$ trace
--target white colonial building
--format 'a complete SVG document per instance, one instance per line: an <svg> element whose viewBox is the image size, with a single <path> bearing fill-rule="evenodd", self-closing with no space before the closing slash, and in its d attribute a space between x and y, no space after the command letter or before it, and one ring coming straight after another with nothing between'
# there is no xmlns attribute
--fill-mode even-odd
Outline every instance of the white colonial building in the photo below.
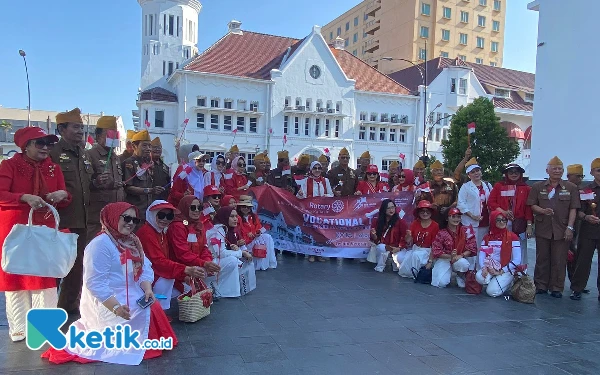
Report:
<svg viewBox="0 0 600 375"><path fill-rule="evenodd" d="M246 31L238 21L230 21L226 34L203 53L195 56L196 31L188 28L190 22L195 22L201 7L197 0L139 0L144 20L142 86L137 102L139 119L137 127L147 124L152 135L160 135L163 145L171 145L181 136L185 143L198 144L201 150L214 154L226 152L235 143L251 164L256 153L267 149L275 167L278 151L284 148L289 151L292 161L304 152L316 157L328 150L334 162L341 148L346 147L355 161L367 149L372 156L372 162L386 170L390 161L399 159L400 154L406 155L406 164L412 166L419 154L415 145L418 96L412 95L408 89L363 62L344 49L344 41L340 39L333 46L326 43L320 33L320 27L315 26L307 37L301 40ZM167 160L174 163L176 159L173 147L163 147ZM152 31L145 23L152 23Z"/></svg>
<svg viewBox="0 0 600 375"><path fill-rule="evenodd" d="M525 168L527 174L530 161L531 135L535 75L530 73L472 63L467 63L460 60L440 57L427 62L427 108L427 148L428 154L442 160L441 140L447 139L452 115L462 106L466 106L478 97L486 97L493 101L496 113L509 136L518 141L521 151L516 161ZM413 92L423 93L423 76L419 70L423 65L412 67L391 74L389 76ZM423 127L423 112L421 109L418 120L419 128L418 142L419 152L422 153Z"/></svg>

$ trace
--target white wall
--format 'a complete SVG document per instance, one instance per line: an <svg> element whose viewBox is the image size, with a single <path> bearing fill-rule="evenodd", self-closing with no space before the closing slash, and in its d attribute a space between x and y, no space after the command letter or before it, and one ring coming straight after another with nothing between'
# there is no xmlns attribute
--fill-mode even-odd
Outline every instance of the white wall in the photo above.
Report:
<svg viewBox="0 0 600 375"><path fill-rule="evenodd" d="M576 5L569 1L539 0L529 4L530 9L539 10L538 43L537 56L535 90L535 100L530 171L532 180L540 180L547 177L545 171L547 162L556 154L566 165L578 163L583 164L587 176L591 161L600 155L598 148L598 126L594 115L598 100L595 89L600 85L600 79L597 73L597 49L598 43L597 16L600 12L600 0L578 0ZM561 27L556 27L559 19Z"/></svg>

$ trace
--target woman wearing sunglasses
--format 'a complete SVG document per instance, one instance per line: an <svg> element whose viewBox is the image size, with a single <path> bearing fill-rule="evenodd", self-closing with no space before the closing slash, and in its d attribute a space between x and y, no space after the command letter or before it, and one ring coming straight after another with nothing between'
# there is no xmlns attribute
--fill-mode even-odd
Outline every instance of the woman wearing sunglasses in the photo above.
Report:
<svg viewBox="0 0 600 375"><path fill-rule="evenodd" d="M238 223L239 231L249 251L252 252L255 270L266 270L270 268L275 269L277 265L274 242L270 234L263 228L259 218L253 211L253 204L251 196L242 195L237 205L237 212L239 216ZM264 249L266 252L265 256L260 257L255 254L254 248L260 249Z"/></svg>
<svg viewBox="0 0 600 375"><path fill-rule="evenodd" d="M80 307L81 317L72 324L80 332L103 332L109 327L116 331L116 326L129 325L132 331L139 331L138 339L140 343L147 339L173 338L173 346L177 345L177 338L160 304L156 303L152 287L154 276L150 262L145 256L140 240L133 232L139 221L137 207L125 202L110 203L101 210L100 217L102 231L86 246L83 261L83 284ZM77 347L60 350L50 349L41 356L55 363L73 362L86 363L97 361L117 364L138 365L144 359L154 358L162 355L162 350L128 349L110 347L103 345L98 349ZM143 308L136 301L152 302L150 306Z"/></svg>
<svg viewBox="0 0 600 375"><path fill-rule="evenodd" d="M204 206L195 196L187 196L182 198L178 207L178 212L173 219L166 232L167 240L169 247L169 256L172 261L197 269L204 268L209 276L220 272L221 268L215 263L206 243L206 229L202 223ZM185 292L184 287L181 283L176 283L175 286L180 292Z"/></svg>
<svg viewBox="0 0 600 375"><path fill-rule="evenodd" d="M363 180L358 182L357 189L354 195L366 195L385 192L389 191L388 185L380 180L380 177L377 165L372 164L367 167L365 175Z"/></svg>
<svg viewBox="0 0 600 375"><path fill-rule="evenodd" d="M189 283L188 277L195 278L203 278L207 276L204 268L197 266L186 266L185 264L174 261L169 258L169 248L167 238L167 230L169 226L174 219L176 214L181 214L178 210L168 202L161 200L157 200L152 203L147 210L146 217L146 222L136 233L139 238L147 257L151 261L154 274L153 291L157 294L168 297L159 301L164 310L169 309L171 297L176 297L179 293L174 294L173 286L177 283L176 289L184 293L183 282Z"/></svg>
<svg viewBox="0 0 600 375"><path fill-rule="evenodd" d="M45 205L50 204L59 208L66 207L71 201L71 196L67 193L63 174L59 166L50 160L49 151L58 140L56 136L46 134L40 127L29 127L15 131L14 143L23 150L9 159L5 159L0 165L0 249L9 233L15 224L27 224L30 210L34 208L33 225L45 225L54 229L55 219ZM0 290L6 293L6 311L10 336L13 341L25 340L26 314L29 308L56 308L57 302L56 279L5 273L0 267Z"/></svg>
<svg viewBox="0 0 600 375"><path fill-rule="evenodd" d="M225 177L225 191L227 195L231 195L237 200L239 200L239 197L247 192L252 183L252 182L248 180L246 173L246 164L245 160L242 156L238 156L233 159L232 164L232 168L226 172Z"/></svg>
<svg viewBox="0 0 600 375"><path fill-rule="evenodd" d="M222 207L218 210L214 220L214 227L206 232L206 235L214 261L221 266L222 270L216 279L209 278L209 281L220 297L241 297L241 292L240 275L244 273L248 274L255 284L255 269L253 265L249 267L253 258L242 243L243 239L239 232L239 218L236 209L227 206ZM248 292L253 288L247 290Z"/></svg>
<svg viewBox="0 0 600 375"><path fill-rule="evenodd" d="M415 186L414 185L414 175L412 170L408 169L401 169L398 173L394 175L393 180L394 185L392 191L392 192L407 191L414 191Z"/></svg>
<svg viewBox="0 0 600 375"><path fill-rule="evenodd" d="M224 155L217 155L213 160L211 164L211 170L204 174L204 186L208 186L211 185L217 187L222 194L226 193L225 192L225 176L224 172L226 167L226 161Z"/></svg>
<svg viewBox="0 0 600 375"><path fill-rule="evenodd" d="M444 288L450 283L452 273L455 272L457 276L457 284L459 288L464 288L466 284L465 279L465 274L471 266L470 258L475 256L477 249L476 239L474 233L469 229L461 224L462 213L456 208L450 208L447 213L445 228L441 229L436 236L432 244L430 260L434 262L432 273L432 285L437 287ZM428 262L427 267L431 267L432 263Z"/></svg>
<svg viewBox="0 0 600 375"><path fill-rule="evenodd" d="M508 218L498 211L493 211L490 215L490 232L484 236L479 253L479 264L480 268L476 275L476 279L484 288L487 294L492 297L497 297L503 295L511 286L513 282L513 277L512 273L517 265L521 264L521 251L519 237L507 228Z"/></svg>
<svg viewBox="0 0 600 375"><path fill-rule="evenodd" d="M297 197L301 199L308 198L325 196L326 197L333 197L333 191L331 187L329 179L323 176L323 168L320 162L315 161L310 164L310 173L306 178L296 181L299 187Z"/></svg>
<svg viewBox="0 0 600 375"><path fill-rule="evenodd" d="M371 225L370 238L374 247L371 248L376 252L377 265L374 270L378 272L383 272L385 268L387 260L391 254L394 263L392 267L394 271L398 271L398 267L402 262L407 252L405 238L408 227L404 220L400 218L397 212L397 208L393 200L389 199L384 199L381 204L377 218Z"/></svg>
<svg viewBox="0 0 600 375"><path fill-rule="evenodd" d="M527 199L531 188L523 179L524 169L517 164L508 164L503 171L505 179L495 184L490 194L489 199L488 206L491 212L495 210L501 212L505 217L509 219L508 228L520 237L522 256L522 264L527 264L527 238L531 238L533 234L533 215L531 207L526 204Z"/></svg>

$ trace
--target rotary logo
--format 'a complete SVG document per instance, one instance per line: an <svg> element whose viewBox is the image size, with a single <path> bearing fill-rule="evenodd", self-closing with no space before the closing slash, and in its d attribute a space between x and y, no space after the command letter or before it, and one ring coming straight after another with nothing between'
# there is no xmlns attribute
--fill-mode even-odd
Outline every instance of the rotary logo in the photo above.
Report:
<svg viewBox="0 0 600 375"><path fill-rule="evenodd" d="M332 203L332 208L333 212L338 213L342 212L344 209L344 205L343 201L339 200L337 200Z"/></svg>

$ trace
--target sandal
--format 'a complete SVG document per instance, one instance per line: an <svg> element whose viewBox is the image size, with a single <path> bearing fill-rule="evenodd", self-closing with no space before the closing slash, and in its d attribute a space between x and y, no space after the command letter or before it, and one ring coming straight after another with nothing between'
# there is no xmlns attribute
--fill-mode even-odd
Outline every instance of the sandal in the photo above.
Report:
<svg viewBox="0 0 600 375"><path fill-rule="evenodd" d="M19 332L11 334L11 340L14 342L18 342L24 340L26 337L24 332Z"/></svg>
<svg viewBox="0 0 600 375"><path fill-rule="evenodd" d="M315 257L313 256L309 256L308 259L308 261L312 263L313 262L315 262Z"/></svg>

